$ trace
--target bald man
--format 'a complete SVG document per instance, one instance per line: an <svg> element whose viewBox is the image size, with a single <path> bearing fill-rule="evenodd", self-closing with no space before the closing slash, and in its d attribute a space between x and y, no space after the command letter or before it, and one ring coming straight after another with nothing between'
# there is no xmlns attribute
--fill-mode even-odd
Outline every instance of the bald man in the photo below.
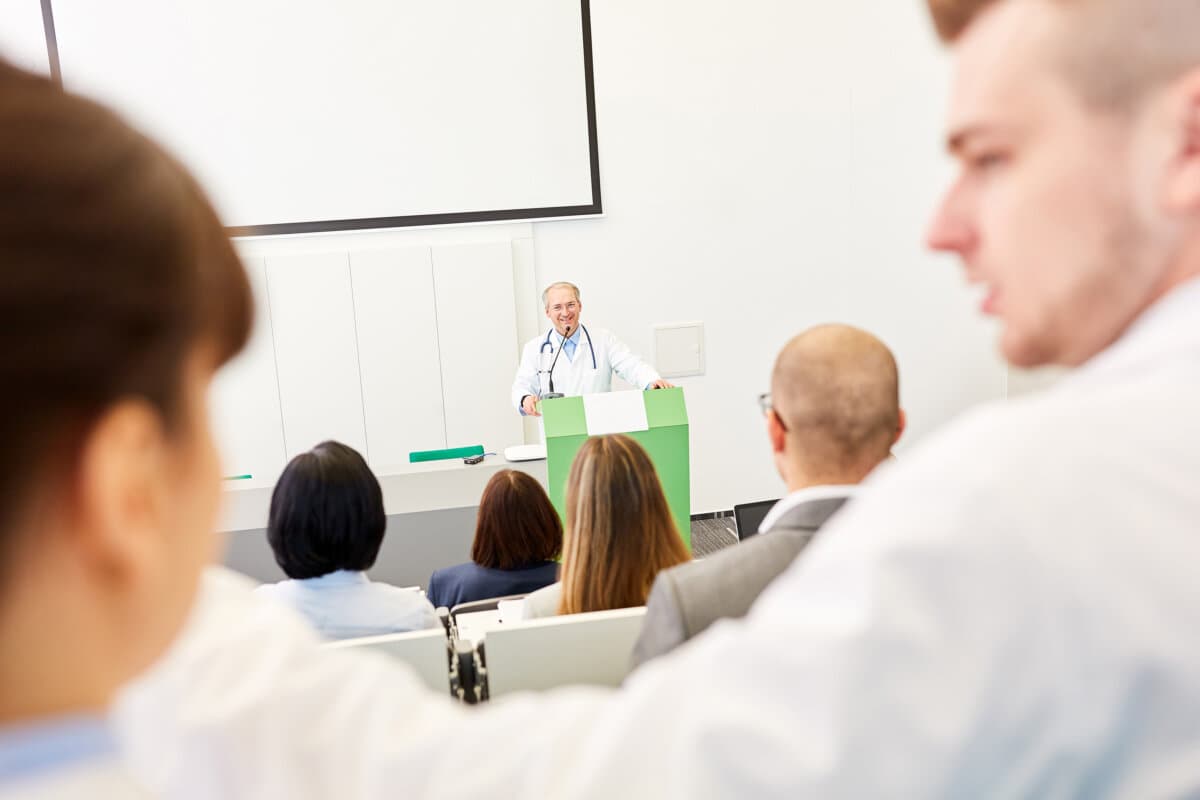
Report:
<svg viewBox="0 0 1200 800"><path fill-rule="evenodd" d="M635 665L669 652L722 618L743 617L763 590L792 563L824 523L854 495L857 487L888 455L905 428L905 416L899 405L897 367L892 353L880 340L863 330L843 325L822 325L794 337L777 356L771 380L771 393L763 398L767 431L777 468L790 493L765 516L758 535L706 559L685 564L660 573L648 598L646 619L632 657Z"/></svg>

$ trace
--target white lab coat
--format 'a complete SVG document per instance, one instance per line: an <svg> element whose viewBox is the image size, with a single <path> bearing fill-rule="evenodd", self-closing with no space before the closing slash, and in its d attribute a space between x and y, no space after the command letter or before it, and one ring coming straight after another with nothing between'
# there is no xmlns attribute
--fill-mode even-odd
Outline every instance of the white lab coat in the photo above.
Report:
<svg viewBox="0 0 1200 800"><path fill-rule="evenodd" d="M91 760L34 776L28 779L9 782L0 781L0 800L152 800L156 797L134 782L124 764L115 756Z"/></svg>
<svg viewBox="0 0 1200 800"><path fill-rule="evenodd" d="M573 396L610 391L613 372L636 388L643 389L661 378L659 373L643 361L608 330L588 327L585 323L579 333L579 340L574 355L570 359L565 352L558 358L553 371L554 390L567 396ZM513 385L511 401L514 407L520 411L522 398L527 395L540 396L549 391L549 369L562 343L562 336L551 328L525 344Z"/></svg>
<svg viewBox="0 0 1200 800"><path fill-rule="evenodd" d="M1120 341L1048 392L977 410L881 470L741 621L725 621L631 676L619 692L577 689L514 697L476 714L436 701L402 671L384 681L385 667L297 645L288 625L256 631L243 612L208 640L207 654L174 675L174 692L150 687L140 698L160 716L133 721L134 736L161 758L171 753L172 797L196 796L187 787L225 775L224 798L314 798L335 783L342 797L764 798L1177 797L1200 795L1200 611L1196 575L1200 544L1200 288L1199 280L1177 290L1144 315Z"/></svg>

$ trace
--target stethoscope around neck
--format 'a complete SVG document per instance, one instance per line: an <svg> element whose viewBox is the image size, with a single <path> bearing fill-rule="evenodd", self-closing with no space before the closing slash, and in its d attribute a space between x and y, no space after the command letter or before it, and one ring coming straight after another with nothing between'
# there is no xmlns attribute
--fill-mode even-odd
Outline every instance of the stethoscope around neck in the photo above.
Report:
<svg viewBox="0 0 1200 800"><path fill-rule="evenodd" d="M548 346L549 348L552 356L554 351L551 339L556 330L553 326L548 332L539 350L539 361L541 361ZM594 349L590 335L590 333L585 326L581 324L580 329L586 337L593 364L593 370L597 369L597 362ZM550 369L538 369L539 373L546 374L550 374Z"/></svg>

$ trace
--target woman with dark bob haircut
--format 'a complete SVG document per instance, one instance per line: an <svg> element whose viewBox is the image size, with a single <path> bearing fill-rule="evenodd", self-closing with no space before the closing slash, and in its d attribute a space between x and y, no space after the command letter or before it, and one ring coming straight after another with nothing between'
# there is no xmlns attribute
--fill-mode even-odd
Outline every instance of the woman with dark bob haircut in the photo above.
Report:
<svg viewBox="0 0 1200 800"><path fill-rule="evenodd" d="M428 596L435 605L451 607L460 603L534 591L557 581L558 566L555 561L562 548L562 525L545 491L534 478L523 472L506 469L495 474L485 488L479 506L476 530L471 552L471 561L435 571L429 581Z"/></svg>
<svg viewBox="0 0 1200 800"><path fill-rule="evenodd" d="M323 636L333 639L409 631L433 627L438 624L433 606L417 591L369 581L365 573L375 563L387 526L380 485L367 463L355 449L334 441L327 441L295 457L287 466L273 490L267 533L277 563L291 579L259 587L258 593L288 604L305 616Z"/></svg>

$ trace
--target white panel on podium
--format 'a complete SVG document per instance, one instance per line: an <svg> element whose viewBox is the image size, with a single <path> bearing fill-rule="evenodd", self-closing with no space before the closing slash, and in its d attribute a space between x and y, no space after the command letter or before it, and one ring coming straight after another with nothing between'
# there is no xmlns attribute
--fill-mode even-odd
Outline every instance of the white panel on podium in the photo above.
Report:
<svg viewBox="0 0 1200 800"><path fill-rule="evenodd" d="M367 452L349 260L346 252L268 257L267 268L286 452L288 459L326 439L334 439L356 449L369 458Z"/></svg>
<svg viewBox="0 0 1200 800"><path fill-rule="evenodd" d="M276 376L274 348L265 261L261 258L251 258L244 261L255 298L255 317L253 333L244 351L217 373L210 394L210 412L214 433L221 450L224 476L252 476L240 479L274 482L286 463L279 392Z"/></svg>
<svg viewBox="0 0 1200 800"><path fill-rule="evenodd" d="M525 441L520 416L510 403L510 392L519 357L513 285L512 248L509 242L435 247L433 251L434 276L442 366L442 384L446 421L447 447L481 444L493 451Z"/></svg>
<svg viewBox="0 0 1200 800"><path fill-rule="evenodd" d="M643 390L623 391L583 395L583 401L587 430L589 436L649 430L649 426Z"/></svg>
<svg viewBox="0 0 1200 800"><path fill-rule="evenodd" d="M440 388L441 374L431 252L427 247L355 252L350 255L367 437L371 466L378 467L406 463L410 451L438 449L446 447L445 422Z"/></svg>

